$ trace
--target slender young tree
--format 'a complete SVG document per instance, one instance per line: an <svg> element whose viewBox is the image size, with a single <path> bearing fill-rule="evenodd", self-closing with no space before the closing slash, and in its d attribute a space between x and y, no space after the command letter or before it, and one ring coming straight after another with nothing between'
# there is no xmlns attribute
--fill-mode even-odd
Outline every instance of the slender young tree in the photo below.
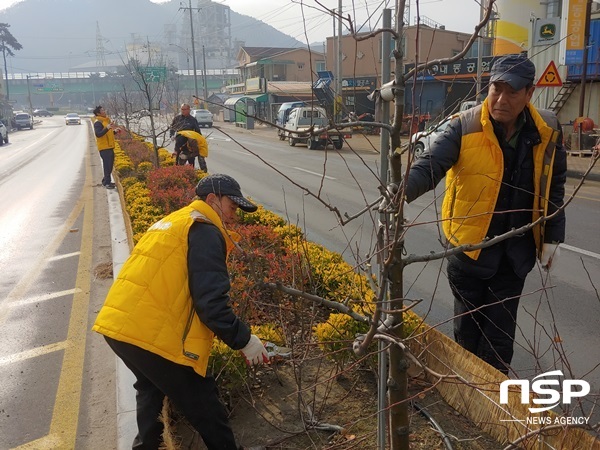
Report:
<svg viewBox="0 0 600 450"><path fill-rule="evenodd" d="M0 49L2 52L3 57L5 78L6 88L6 95L7 101L9 98L9 87L8 83L7 62L6 58L7 54L10 56L14 56L14 51L22 50L22 46L12 34L9 30L10 25L6 23L0 23Z"/></svg>

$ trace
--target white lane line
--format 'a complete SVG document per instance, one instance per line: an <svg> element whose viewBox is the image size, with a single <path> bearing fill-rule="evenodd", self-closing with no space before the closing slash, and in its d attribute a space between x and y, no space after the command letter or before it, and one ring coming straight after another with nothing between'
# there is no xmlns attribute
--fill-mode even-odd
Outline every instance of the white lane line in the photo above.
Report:
<svg viewBox="0 0 600 450"><path fill-rule="evenodd" d="M325 175L324 177L322 173L313 172L302 168L296 167L291 167L294 169L310 174L317 176L320 178L325 178L331 180L336 180L336 178Z"/></svg>
<svg viewBox="0 0 600 450"><path fill-rule="evenodd" d="M3 365L22 361L65 349L67 345L67 341L63 341L31 349L18 353L10 355L5 356L0 358L0 365Z"/></svg>
<svg viewBox="0 0 600 450"><path fill-rule="evenodd" d="M59 255L49 258L48 261L54 261L64 259L71 257L76 256L80 254L79 250L78 252L74 252L62 255Z"/></svg>
<svg viewBox="0 0 600 450"><path fill-rule="evenodd" d="M220 141L230 142L231 140L231 138L215 137L206 137L207 140L211 140Z"/></svg>
<svg viewBox="0 0 600 450"><path fill-rule="evenodd" d="M562 248L594 258L600 260L600 254L589 251L575 247L562 243L561 245L560 243L560 248Z"/></svg>
<svg viewBox="0 0 600 450"><path fill-rule="evenodd" d="M44 301L65 296L68 295L72 295L82 291L78 288L71 289L44 295L36 296L10 302L9 305L11 307L15 307Z"/></svg>
<svg viewBox="0 0 600 450"><path fill-rule="evenodd" d="M231 150L231 152L237 153L242 155L245 156L255 156L250 153L246 151L235 150Z"/></svg>

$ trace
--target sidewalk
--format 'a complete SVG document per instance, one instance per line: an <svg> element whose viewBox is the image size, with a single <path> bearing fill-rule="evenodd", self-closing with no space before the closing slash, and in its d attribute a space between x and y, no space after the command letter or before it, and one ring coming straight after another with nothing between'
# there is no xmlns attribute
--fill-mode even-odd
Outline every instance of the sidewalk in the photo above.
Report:
<svg viewBox="0 0 600 450"><path fill-rule="evenodd" d="M228 122L214 122L215 127L221 128L228 133L233 132L249 133L274 140L278 140L276 128L259 124L255 124L255 128L251 130L235 126L235 124ZM580 179L587 170L590 164L594 159L590 156L580 156L578 152L574 154L568 154L567 161L567 177L571 178ZM364 135L355 133L348 142L352 149L358 151L364 151L377 152L373 149L379 149L380 145L380 136ZM589 180L596 181L600 181L600 162L597 162L588 176ZM408 142L408 136L402 136L402 143Z"/></svg>

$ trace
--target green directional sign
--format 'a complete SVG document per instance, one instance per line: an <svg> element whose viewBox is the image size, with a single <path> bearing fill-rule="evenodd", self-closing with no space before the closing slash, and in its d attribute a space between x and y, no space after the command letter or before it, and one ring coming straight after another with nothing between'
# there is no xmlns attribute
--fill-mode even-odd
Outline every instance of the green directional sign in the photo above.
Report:
<svg viewBox="0 0 600 450"><path fill-rule="evenodd" d="M37 88L37 91L40 92L60 92L64 91L64 89L59 87L44 87L40 88Z"/></svg>
<svg viewBox="0 0 600 450"><path fill-rule="evenodd" d="M147 66L145 67L140 67L139 70L142 75L146 81L151 82L160 82L165 80L167 76L167 68L163 66Z"/></svg>

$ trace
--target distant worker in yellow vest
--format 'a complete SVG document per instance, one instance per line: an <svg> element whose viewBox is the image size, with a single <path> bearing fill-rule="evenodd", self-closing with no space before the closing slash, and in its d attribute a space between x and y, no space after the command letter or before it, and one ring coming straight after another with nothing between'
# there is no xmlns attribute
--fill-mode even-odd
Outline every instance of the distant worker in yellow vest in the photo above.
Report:
<svg viewBox="0 0 600 450"><path fill-rule="evenodd" d="M240 236L226 228L236 221L238 208L253 213L258 207L243 197L239 184L229 175L215 174L203 178L196 186L197 199L187 206L170 214L150 227L135 247L120 271L96 320L93 330L103 334L109 345L136 377L138 433L133 444L133 449L159 449L163 425L158 420L165 395L199 433L208 449L238 450L235 439L228 422L227 413L219 398L214 378L206 374L214 334L231 348L242 352L250 365L268 362L268 355L263 344L235 314L230 305L230 280L225 260Z"/></svg>
<svg viewBox="0 0 600 450"><path fill-rule="evenodd" d="M566 153L562 145L562 131L557 117L551 111L537 110L530 102L534 91L535 65L524 55L506 55L496 61L491 70L488 97L482 104L460 113L424 154L411 168L405 184L406 201L410 202L433 188L446 176L445 195L442 208L442 226L449 249L466 244L477 244L532 223L542 216L553 215L563 204L566 175ZM542 268L548 272L556 266L559 253L559 243L565 242L565 211L561 211L549 220L486 248L454 254L448 257L447 275L454 298L454 336L460 345L507 375L512 360L518 307L527 274L532 270L538 257Z"/></svg>
<svg viewBox="0 0 600 450"><path fill-rule="evenodd" d="M108 189L115 189L115 185L112 181L111 176L114 164L115 132L121 131L116 125L107 115L106 111L102 106L98 106L93 110L94 116L94 132L96 137L97 145L103 164L103 174L102 185Z"/></svg>

